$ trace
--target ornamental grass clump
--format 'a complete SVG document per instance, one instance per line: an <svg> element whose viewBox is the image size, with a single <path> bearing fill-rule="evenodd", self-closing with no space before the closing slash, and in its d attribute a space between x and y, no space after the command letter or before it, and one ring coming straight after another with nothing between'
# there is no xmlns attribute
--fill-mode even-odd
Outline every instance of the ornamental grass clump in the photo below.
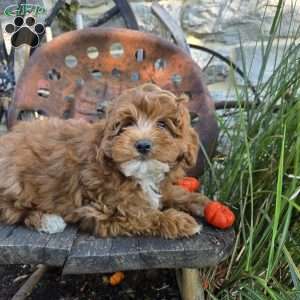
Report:
<svg viewBox="0 0 300 300"><path fill-rule="evenodd" d="M204 193L229 205L236 214L236 241L232 256L220 266L202 271L202 278L205 283L208 299L257 299L295 300L300 299L300 108L300 59L299 28L296 28L292 17L289 31L290 39L286 41L283 47L283 53L279 54L280 41L274 38L281 27L284 1L278 1L277 10L270 31L269 39L265 41L258 41L256 46L262 53L263 62L256 85L259 99L253 97L246 87L239 86L232 75L237 100L240 104L238 109L225 112L223 116L218 117L220 128L220 140L217 154L209 163L209 169L202 178ZM272 51L278 54L278 61L274 66L274 70L269 79L264 80L264 73ZM250 71L244 64L244 71L247 75ZM246 99L248 105L243 105Z"/></svg>

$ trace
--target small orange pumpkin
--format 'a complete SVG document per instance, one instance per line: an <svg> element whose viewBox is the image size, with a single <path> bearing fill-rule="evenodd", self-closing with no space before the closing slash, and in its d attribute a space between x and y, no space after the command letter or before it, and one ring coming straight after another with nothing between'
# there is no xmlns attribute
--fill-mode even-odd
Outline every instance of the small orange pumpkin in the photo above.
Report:
<svg viewBox="0 0 300 300"><path fill-rule="evenodd" d="M200 181L193 177L185 177L179 180L178 181L178 185L185 189L185 190L189 192L193 192L197 191L200 187L201 186Z"/></svg>
<svg viewBox="0 0 300 300"><path fill-rule="evenodd" d="M216 227L221 229L225 229L231 227L233 224L235 220L235 216L233 212L226 206L217 201L214 201L210 203L204 208L204 215L207 222L212 225Z"/></svg>
<svg viewBox="0 0 300 300"><path fill-rule="evenodd" d="M110 275L109 281L112 286L115 286L119 284L124 280L125 276L125 274L123 272L119 271L120 272L115 272L111 277Z"/></svg>

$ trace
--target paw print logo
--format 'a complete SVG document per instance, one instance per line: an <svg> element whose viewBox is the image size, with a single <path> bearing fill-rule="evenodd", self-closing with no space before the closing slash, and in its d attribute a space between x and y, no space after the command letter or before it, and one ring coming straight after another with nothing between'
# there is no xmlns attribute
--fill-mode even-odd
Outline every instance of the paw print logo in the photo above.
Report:
<svg viewBox="0 0 300 300"><path fill-rule="evenodd" d="M31 16L27 17L24 22L24 18L20 16L17 16L14 20L14 24L7 24L5 27L5 31L9 34L11 34L11 42L12 46L16 48L24 44L26 44L34 48L34 47L38 46L39 42L39 34L43 34L45 29L43 25L39 23L37 25L35 18Z"/></svg>

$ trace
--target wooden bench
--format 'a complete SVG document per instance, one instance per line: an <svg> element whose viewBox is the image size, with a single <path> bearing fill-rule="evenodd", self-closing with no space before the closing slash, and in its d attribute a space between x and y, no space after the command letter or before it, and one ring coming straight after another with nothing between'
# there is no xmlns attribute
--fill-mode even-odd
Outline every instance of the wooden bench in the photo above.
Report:
<svg viewBox="0 0 300 300"><path fill-rule="evenodd" d="M123 237L102 239L86 234L78 232L76 227L70 226L62 233L50 235L19 226L0 225L0 264L44 264L50 266L61 267L63 274L107 273L124 270L135 270L161 268L172 268L177 270L181 290L188 290L189 296L185 296L183 291L183 299L190 300L193 294L194 299L202 299L202 290L198 276L198 269L205 267L217 265L229 256L232 250L234 242L234 233L233 228L225 231L213 228L200 221L204 225L201 233L189 239L169 240L158 238L145 237L133 238Z"/></svg>

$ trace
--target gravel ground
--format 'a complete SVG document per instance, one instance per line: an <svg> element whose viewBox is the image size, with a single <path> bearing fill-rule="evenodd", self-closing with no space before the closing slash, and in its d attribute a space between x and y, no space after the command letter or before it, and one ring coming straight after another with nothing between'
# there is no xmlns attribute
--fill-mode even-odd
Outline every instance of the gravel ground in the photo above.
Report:
<svg viewBox="0 0 300 300"><path fill-rule="evenodd" d="M109 275L98 274L88 275L70 275L62 277L60 269L52 269L45 274L32 293L27 299L38 300L91 300L95 299L100 300L129 300L133 299L140 300L180 300L180 297L176 282L175 274L174 270L165 270L135 271L125 272L125 280L117 286L113 287L106 282ZM34 267L27 265L20 265L18 266L0 266L0 300L9 300L32 273Z"/></svg>

